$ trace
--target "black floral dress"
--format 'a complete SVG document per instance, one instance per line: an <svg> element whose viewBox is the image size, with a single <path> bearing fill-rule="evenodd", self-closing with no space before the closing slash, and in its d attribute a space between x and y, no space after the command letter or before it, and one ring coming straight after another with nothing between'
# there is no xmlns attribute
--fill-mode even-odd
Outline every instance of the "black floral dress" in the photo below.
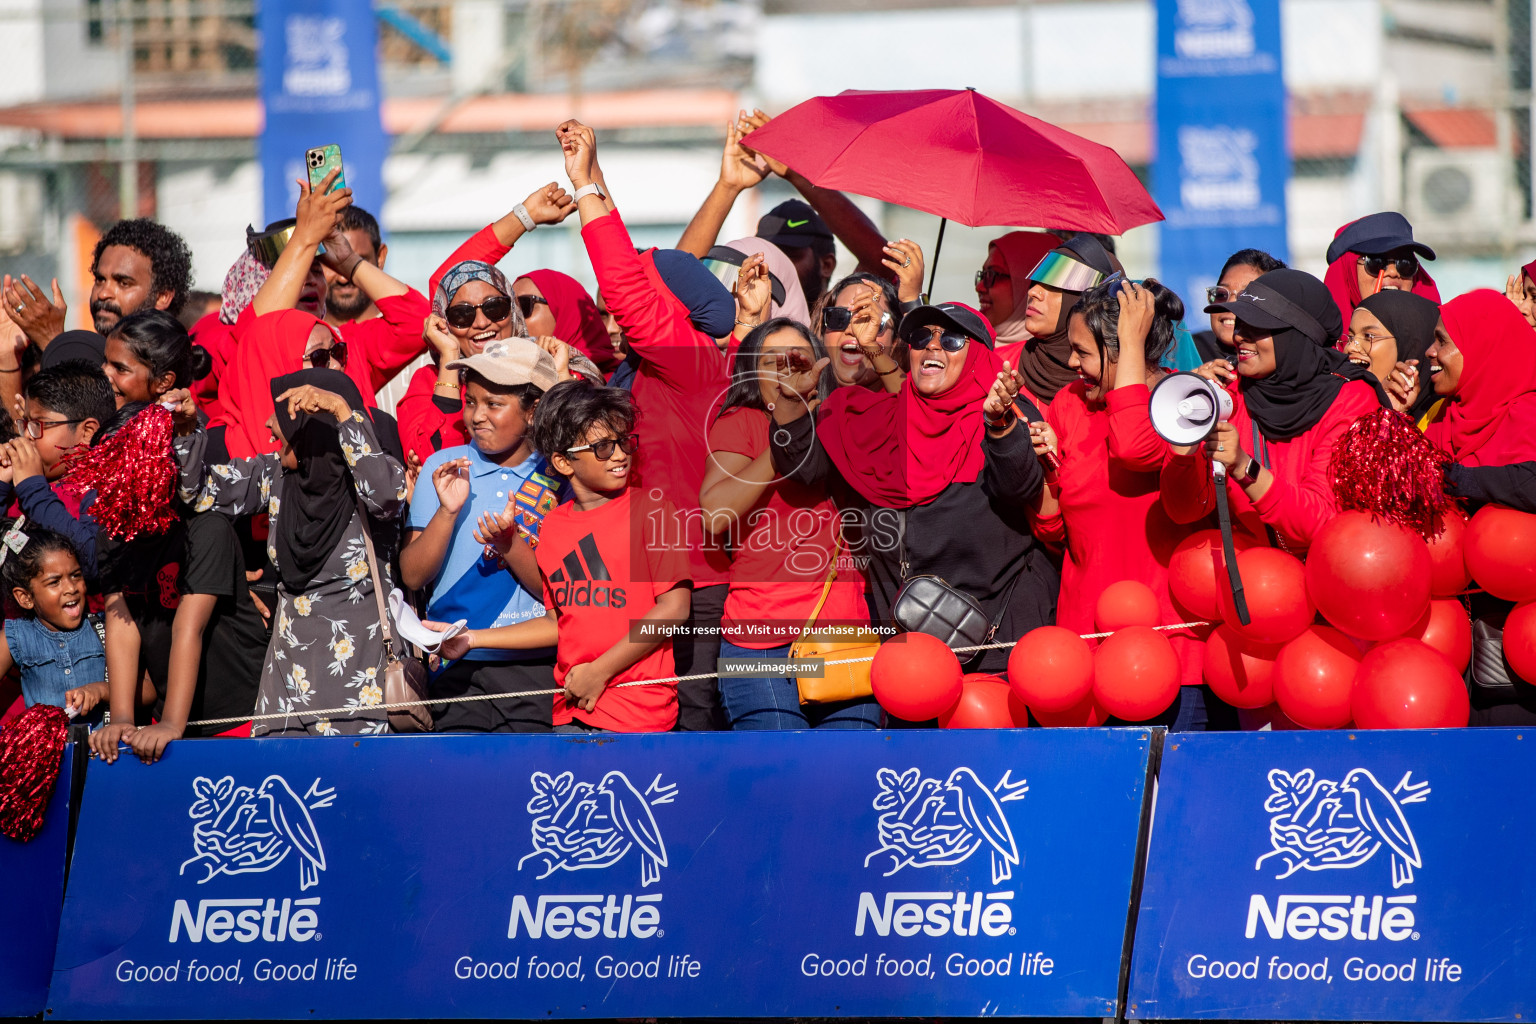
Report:
<svg viewBox="0 0 1536 1024"><path fill-rule="evenodd" d="M279 583L276 618L262 673L255 715L280 714L288 717L255 722L253 735L359 735L388 733L387 712L382 710L385 655L361 519L355 511L340 543L303 593L293 594ZM181 496L198 512L215 510L234 517L267 511L270 521L266 552L275 566L279 556L275 545L285 474L275 453L205 467L206 434L201 430L174 442L182 471ZM383 452L370 419L356 411L338 427L342 452L351 470L355 491L369 515L385 588L392 587L387 553L397 538L407 495L403 465Z"/></svg>

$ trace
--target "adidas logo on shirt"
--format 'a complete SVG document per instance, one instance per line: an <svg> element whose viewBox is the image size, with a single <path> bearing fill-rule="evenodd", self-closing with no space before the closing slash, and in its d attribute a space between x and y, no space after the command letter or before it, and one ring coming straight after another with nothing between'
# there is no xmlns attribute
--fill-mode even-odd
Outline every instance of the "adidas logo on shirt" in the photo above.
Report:
<svg viewBox="0 0 1536 1024"><path fill-rule="evenodd" d="M562 567L549 576L554 602L557 608L570 607L599 607L624 608L626 600L624 587L611 584L611 576L598 550L594 535L589 533L577 543L576 548L567 553L562 560Z"/></svg>

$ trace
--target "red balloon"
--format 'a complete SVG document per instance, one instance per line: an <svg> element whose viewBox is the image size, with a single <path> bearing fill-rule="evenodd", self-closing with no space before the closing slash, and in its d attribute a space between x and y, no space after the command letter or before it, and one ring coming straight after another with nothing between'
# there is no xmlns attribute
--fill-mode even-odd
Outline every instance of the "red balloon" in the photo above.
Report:
<svg viewBox="0 0 1536 1024"><path fill-rule="evenodd" d="M1458 513L1453 511L1443 516L1442 532L1428 542L1431 561L1431 594L1436 598L1455 596L1466 590L1472 578L1464 557L1464 545L1468 522Z"/></svg>
<svg viewBox="0 0 1536 1024"><path fill-rule="evenodd" d="M1098 726L1108 719L1108 714L1090 692L1086 695L1074 706L1063 711L1047 712L1030 707L1029 714L1037 724L1046 727L1087 727Z"/></svg>
<svg viewBox="0 0 1536 1024"><path fill-rule="evenodd" d="M1470 618L1459 600L1439 599L1430 601L1430 607L1406 636L1420 640L1443 655L1459 671L1464 671L1471 658L1472 648L1472 631Z"/></svg>
<svg viewBox="0 0 1536 1024"><path fill-rule="evenodd" d="M1503 634L1503 652L1511 667L1519 677L1527 682L1536 681L1536 601L1518 605L1510 611L1506 619Z"/></svg>
<svg viewBox="0 0 1536 1024"><path fill-rule="evenodd" d="M1430 597L1431 561L1427 545L1419 536L1396 524L1374 521L1370 513L1349 510L1332 518L1318 531L1309 550L1305 570L1309 597L1328 621L1349 635L1376 642L1402 636L1427 612Z"/></svg>
<svg viewBox="0 0 1536 1024"><path fill-rule="evenodd" d="M1470 709L1469 696L1461 675L1443 656L1420 640L1405 638L1384 643L1368 652L1361 661L1357 672L1351 705L1356 726L1365 729L1392 728L1436 728L1463 727L1468 724Z"/></svg>
<svg viewBox="0 0 1536 1024"><path fill-rule="evenodd" d="M1180 664L1168 638L1150 627L1132 626L1120 630L1102 641L1094 656L1094 696L1107 712L1127 722L1143 721L1160 713L1171 705L1179 694Z"/></svg>
<svg viewBox="0 0 1536 1024"><path fill-rule="evenodd" d="M1078 634L1060 626L1042 626L1030 631L1015 644L1008 661L1008 679L1013 692L1037 715L1068 711L1079 705L1092 689L1094 676L1094 661L1092 649Z"/></svg>
<svg viewBox="0 0 1536 1024"><path fill-rule="evenodd" d="M1013 697L1011 689L1000 676L984 673L967 673L962 678L962 693L959 700L952 708L938 716L939 727L948 729L1007 728L1027 726L1027 717L1021 725L1014 717L1010 704Z"/></svg>
<svg viewBox="0 0 1536 1024"><path fill-rule="evenodd" d="M1221 612L1217 596L1220 589L1229 588L1220 530L1208 529L1189 534L1175 549L1169 559L1169 584L1171 595L1177 607L1192 619L1220 619ZM1254 542L1239 533L1234 538L1235 550L1239 551L1254 546Z"/></svg>
<svg viewBox="0 0 1536 1024"><path fill-rule="evenodd" d="M1135 580L1122 580L1111 584L1103 589L1096 603L1095 620L1099 632L1113 632L1127 626L1140 626L1153 627L1161 624L1162 617L1156 594L1147 584Z"/></svg>
<svg viewBox="0 0 1536 1024"><path fill-rule="evenodd" d="M1502 600L1522 602L1536 598L1536 516L1492 505L1479 509L1469 522L1463 541L1465 563L1473 580L1485 590Z"/></svg>
<svg viewBox="0 0 1536 1024"><path fill-rule="evenodd" d="M1242 580L1251 621L1247 626L1240 622L1230 588L1224 582L1217 592L1223 622L1245 639L1267 644L1282 644L1294 638L1314 622L1315 609L1308 595L1303 564L1294 556L1275 548L1257 547L1238 553L1236 560Z"/></svg>
<svg viewBox="0 0 1536 1024"><path fill-rule="evenodd" d="M1013 727L1020 728L1027 728L1030 723L1030 714L1026 705L1010 687L1008 697L1008 710Z"/></svg>
<svg viewBox="0 0 1536 1024"><path fill-rule="evenodd" d="M1305 728L1316 729L1340 728L1351 721L1351 696L1355 676L1361 657L1351 639L1332 627L1314 625L1283 646L1276 658L1273 685L1275 700L1286 716Z"/></svg>
<svg viewBox="0 0 1536 1024"><path fill-rule="evenodd" d="M1255 709L1272 703L1275 659L1280 649L1278 645L1264 645L1243 639L1228 627L1224 625L1217 628L1205 642L1204 661L1204 678L1216 696L1234 708Z"/></svg>
<svg viewBox="0 0 1536 1024"><path fill-rule="evenodd" d="M961 697L963 688L961 667L955 654L941 640L924 633L908 632L889 639L881 645L871 663L871 682L874 695L881 706L892 715L908 721L924 721L935 718L951 709Z"/></svg>

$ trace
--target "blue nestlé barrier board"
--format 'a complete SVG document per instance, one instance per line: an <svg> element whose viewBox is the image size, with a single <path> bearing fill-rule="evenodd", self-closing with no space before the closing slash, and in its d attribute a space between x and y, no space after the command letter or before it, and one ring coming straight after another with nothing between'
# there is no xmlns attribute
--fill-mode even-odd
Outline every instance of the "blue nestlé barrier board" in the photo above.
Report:
<svg viewBox="0 0 1536 1024"><path fill-rule="evenodd" d="M1211 734L1172 736L1165 746L1137 928L1127 1017L1148 1019L1221 1019L1421 1021L1530 1020L1536 1001L1536 891L1529 866L1536 847L1536 732L1512 728L1439 731Z"/></svg>
<svg viewBox="0 0 1536 1024"><path fill-rule="evenodd" d="M25 844L0 835L0 884L3 888L5 905L0 915L0 1017L34 1016L45 1008L63 898L74 744L65 744L60 774L45 814L43 829Z"/></svg>
<svg viewBox="0 0 1536 1024"><path fill-rule="evenodd" d="M126 758L93 768L84 799L49 1008L55 1018L506 1017L957 1015L1107 1016L1115 1013L1152 731L1132 730L715 734L586 738L470 736L184 742L153 767Z"/></svg>

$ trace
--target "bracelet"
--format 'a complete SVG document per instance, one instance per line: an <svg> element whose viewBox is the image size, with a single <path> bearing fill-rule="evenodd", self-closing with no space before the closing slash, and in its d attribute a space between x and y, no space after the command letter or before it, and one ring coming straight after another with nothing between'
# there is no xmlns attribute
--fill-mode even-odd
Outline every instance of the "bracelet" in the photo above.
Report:
<svg viewBox="0 0 1536 1024"><path fill-rule="evenodd" d="M458 393L461 389L461 385L440 381L438 381L433 384L434 389L442 388Z"/></svg>
<svg viewBox="0 0 1536 1024"><path fill-rule="evenodd" d="M760 325L762 321L755 321L751 322L735 319L735 324L752 328Z"/></svg>
<svg viewBox="0 0 1536 1024"><path fill-rule="evenodd" d="M17 367L8 368L0 367L0 373L16 373L22 371L22 365L18 362Z"/></svg>
<svg viewBox="0 0 1536 1024"><path fill-rule="evenodd" d="M345 262L339 264L334 268L337 273L350 281L356 268L362 261L362 257L358 254L354 252L349 256Z"/></svg>
<svg viewBox="0 0 1536 1024"><path fill-rule="evenodd" d="M521 202L513 207L512 212L521 223L526 233L534 231L537 225L529 213L524 203Z"/></svg>
<svg viewBox="0 0 1536 1024"><path fill-rule="evenodd" d="M877 374L882 377L888 376L893 374L902 372L901 367L898 365L892 367L892 369L887 371L877 371Z"/></svg>

